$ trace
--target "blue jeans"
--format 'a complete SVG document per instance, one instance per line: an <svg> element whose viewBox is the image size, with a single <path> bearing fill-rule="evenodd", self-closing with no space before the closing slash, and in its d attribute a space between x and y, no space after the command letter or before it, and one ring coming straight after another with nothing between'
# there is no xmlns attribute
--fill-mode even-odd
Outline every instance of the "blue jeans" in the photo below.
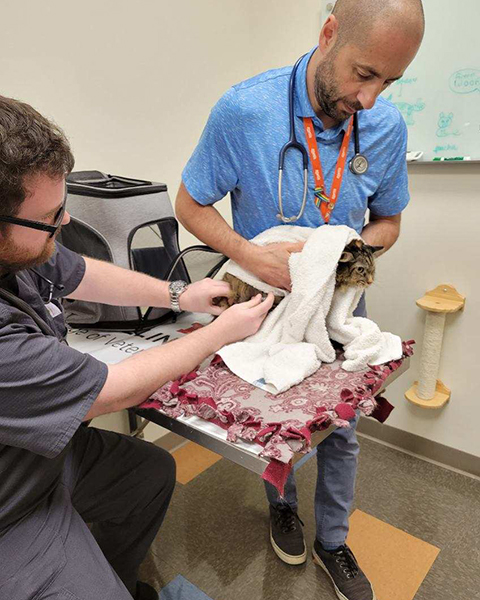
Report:
<svg viewBox="0 0 480 600"><path fill-rule="evenodd" d="M334 549L345 543L349 528L348 519L353 501L355 485L359 447L355 431L359 415L351 423L351 429L337 429L317 446L317 481L315 499L316 537L325 549ZM298 506L295 479L292 471L286 482L284 499L281 499L278 492L274 486L267 482L265 484L268 502L275 506L287 503L296 511ZM366 316L365 298L363 295L355 312L355 316Z"/></svg>

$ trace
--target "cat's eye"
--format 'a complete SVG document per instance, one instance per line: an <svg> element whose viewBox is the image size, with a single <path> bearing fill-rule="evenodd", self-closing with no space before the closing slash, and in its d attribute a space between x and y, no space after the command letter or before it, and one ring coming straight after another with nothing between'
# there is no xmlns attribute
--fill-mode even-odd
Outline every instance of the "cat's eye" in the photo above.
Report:
<svg viewBox="0 0 480 600"><path fill-rule="evenodd" d="M363 267L357 267L356 269L358 273L363 274L364 274L365 270L365 268Z"/></svg>

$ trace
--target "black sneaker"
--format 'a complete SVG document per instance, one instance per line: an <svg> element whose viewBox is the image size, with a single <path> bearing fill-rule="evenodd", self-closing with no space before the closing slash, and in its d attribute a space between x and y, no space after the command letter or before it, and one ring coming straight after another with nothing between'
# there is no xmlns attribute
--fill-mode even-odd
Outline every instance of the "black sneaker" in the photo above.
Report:
<svg viewBox="0 0 480 600"><path fill-rule="evenodd" d="M273 549L279 558L284 562L291 565L298 565L304 563L306 560L307 553L302 530L301 525L303 525L296 512L287 504L277 507L270 505L270 539Z"/></svg>
<svg viewBox="0 0 480 600"><path fill-rule="evenodd" d="M329 552L324 550L318 540L315 540L313 551L314 562L324 569L331 579L333 583L337 596L342 600L377 600L371 584L359 566L353 554L347 545L340 546L335 552Z"/></svg>

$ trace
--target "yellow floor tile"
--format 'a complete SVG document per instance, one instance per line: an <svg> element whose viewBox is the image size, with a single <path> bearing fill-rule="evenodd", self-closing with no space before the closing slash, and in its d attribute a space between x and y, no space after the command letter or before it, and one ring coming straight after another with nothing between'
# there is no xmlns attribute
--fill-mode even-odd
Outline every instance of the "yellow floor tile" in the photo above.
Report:
<svg viewBox="0 0 480 600"><path fill-rule="evenodd" d="M175 459L177 467L177 483L186 484L203 472L222 458L215 453L192 442L188 443L172 453Z"/></svg>
<svg viewBox="0 0 480 600"><path fill-rule="evenodd" d="M439 549L357 509L350 518L350 533L347 541L366 574L372 583L378 600L412 600L440 552Z"/></svg>

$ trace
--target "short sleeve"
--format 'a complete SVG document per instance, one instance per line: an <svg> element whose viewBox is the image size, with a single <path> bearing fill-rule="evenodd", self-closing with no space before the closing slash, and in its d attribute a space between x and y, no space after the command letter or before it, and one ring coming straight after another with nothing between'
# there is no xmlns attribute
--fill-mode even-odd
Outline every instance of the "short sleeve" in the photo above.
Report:
<svg viewBox="0 0 480 600"><path fill-rule="evenodd" d="M396 111L397 119L395 125L390 132L390 140L387 151L392 155L381 183L374 195L369 200L368 207L373 214L380 216L393 216L402 212L407 205L410 199L408 187L408 178L406 158L408 134L407 127L403 118L400 113Z"/></svg>
<svg viewBox="0 0 480 600"><path fill-rule="evenodd" d="M238 104L237 92L232 87L218 102L212 110L208 121L197 146L182 174L182 180L187 190L194 200L203 205L213 204L223 198L237 186L240 170L241 158L237 142L242 125L242 121Z"/></svg>
<svg viewBox="0 0 480 600"><path fill-rule="evenodd" d="M54 254L48 261L35 268L36 271L57 285L65 286L60 290L54 287L53 293L53 297L56 298L67 296L77 288L84 276L86 267L84 258L77 253L70 250L56 241ZM44 280L36 275L34 271L30 271L32 275L36 280L36 284L41 294L46 295L47 291L48 283Z"/></svg>
<svg viewBox="0 0 480 600"><path fill-rule="evenodd" d="M22 323L24 315L18 311L0 306L0 350L2 375L0 379L0 444L22 448L49 458L55 457L62 451L76 431L103 387L107 377L107 365L69 347L54 337L46 336L32 326ZM4 326L6 315L9 320Z"/></svg>

